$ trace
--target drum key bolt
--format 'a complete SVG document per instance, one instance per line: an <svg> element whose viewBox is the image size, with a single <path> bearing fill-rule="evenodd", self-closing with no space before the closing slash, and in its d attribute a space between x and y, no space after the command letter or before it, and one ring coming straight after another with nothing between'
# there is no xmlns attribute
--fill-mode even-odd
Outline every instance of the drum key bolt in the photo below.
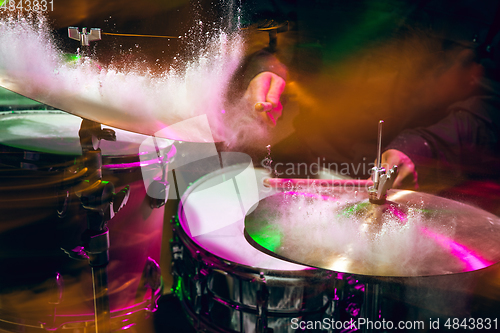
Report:
<svg viewBox="0 0 500 333"><path fill-rule="evenodd" d="M256 332L259 333L272 333L273 329L269 328L268 325L267 314L269 295L269 291L266 284L266 280L263 272L260 272L259 278L260 278L262 282L260 286L260 290L257 291L256 296L257 311Z"/></svg>

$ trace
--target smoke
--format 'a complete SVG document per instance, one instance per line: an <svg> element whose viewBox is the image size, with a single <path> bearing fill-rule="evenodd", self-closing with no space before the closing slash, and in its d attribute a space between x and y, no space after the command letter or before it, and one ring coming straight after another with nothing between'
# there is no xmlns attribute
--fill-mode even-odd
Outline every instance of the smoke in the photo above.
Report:
<svg viewBox="0 0 500 333"><path fill-rule="evenodd" d="M29 15L21 16L11 15L0 19L0 84L37 100L77 115L112 126L145 134L152 134L171 124L204 114L208 117L215 140L238 140L242 138L241 129L258 126L238 102L227 104L225 96L234 72L238 68L243 52L244 43L233 20L204 27L205 23L200 19L180 40L188 51L189 57L175 56L169 68L159 73L149 69L140 68L142 64L111 63L106 65L99 64L90 57L81 56L75 60L69 62L50 34L50 27L42 15ZM228 11L234 12L236 8L228 6ZM224 13L230 17L235 13Z"/></svg>

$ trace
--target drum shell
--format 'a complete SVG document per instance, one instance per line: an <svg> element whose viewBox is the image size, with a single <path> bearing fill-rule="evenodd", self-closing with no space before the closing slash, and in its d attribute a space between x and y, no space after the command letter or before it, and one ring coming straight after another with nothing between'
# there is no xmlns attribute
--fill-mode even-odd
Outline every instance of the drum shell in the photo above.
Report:
<svg viewBox="0 0 500 333"><path fill-rule="evenodd" d="M74 190L85 180L78 164L80 156L66 153L62 154L49 153L0 145L0 209L1 213L0 234L0 253L2 265L0 276L0 321L28 322L32 325L54 328L76 322L93 322L94 313L91 270L87 260L72 260L63 250L70 251L81 244L82 233L87 229L86 212ZM110 243L110 261L107 267L108 275L110 305L112 317L143 311L143 316L155 309L155 302L161 290L151 290L145 283L145 266L153 261L159 262L163 222L163 209L153 209L146 191L138 155L115 155L111 156L103 155L103 180L111 182L117 193L128 185L130 189L130 195L127 203L108 224ZM157 164L147 168L158 168ZM78 141L78 131L74 135Z"/></svg>
<svg viewBox="0 0 500 333"><path fill-rule="evenodd" d="M290 327L291 319L312 320L321 320L331 317L333 293L335 282L331 272L315 269L300 271L276 271L246 266L220 258L200 248L184 234L181 227L177 224L174 228L177 242L173 242L174 268L176 275L176 291L186 310L193 318L193 323L214 332L256 332L259 308L263 306L259 299L259 294L266 288L268 296L265 308L268 326L276 332L296 332ZM182 258L178 255L181 247Z"/></svg>

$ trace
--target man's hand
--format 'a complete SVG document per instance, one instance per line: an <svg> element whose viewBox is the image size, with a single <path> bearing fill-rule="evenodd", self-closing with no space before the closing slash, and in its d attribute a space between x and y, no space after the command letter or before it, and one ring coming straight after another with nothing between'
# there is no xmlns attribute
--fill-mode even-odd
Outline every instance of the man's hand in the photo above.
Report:
<svg viewBox="0 0 500 333"><path fill-rule="evenodd" d="M280 101L281 94L283 93L285 86L285 80L279 76L271 72L262 72L253 78L250 82L244 95L244 97L250 105L254 108L255 112L259 112L263 120L269 125L273 127L276 126L277 119L281 116L283 107Z"/></svg>
<svg viewBox="0 0 500 333"><path fill-rule="evenodd" d="M398 175L394 183L393 187L396 188L414 189L418 189L418 176L414 164L409 157L400 151L393 149L389 149L382 154L382 166L387 169L393 168L391 167L397 164L398 170Z"/></svg>

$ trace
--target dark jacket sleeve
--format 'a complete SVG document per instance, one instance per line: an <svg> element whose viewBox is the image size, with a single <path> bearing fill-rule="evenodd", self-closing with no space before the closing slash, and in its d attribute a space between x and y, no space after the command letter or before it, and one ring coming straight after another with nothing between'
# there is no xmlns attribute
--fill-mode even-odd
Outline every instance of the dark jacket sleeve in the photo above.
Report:
<svg viewBox="0 0 500 333"><path fill-rule="evenodd" d="M499 144L499 115L500 111L497 107L497 99L489 97L474 97L463 102L455 104L449 108L450 114L438 123L426 128L420 128L404 131L389 144L386 149L396 149L406 154L415 164L419 177L419 183L460 180L466 177L490 177L498 178L500 173L499 164L500 149Z"/></svg>

